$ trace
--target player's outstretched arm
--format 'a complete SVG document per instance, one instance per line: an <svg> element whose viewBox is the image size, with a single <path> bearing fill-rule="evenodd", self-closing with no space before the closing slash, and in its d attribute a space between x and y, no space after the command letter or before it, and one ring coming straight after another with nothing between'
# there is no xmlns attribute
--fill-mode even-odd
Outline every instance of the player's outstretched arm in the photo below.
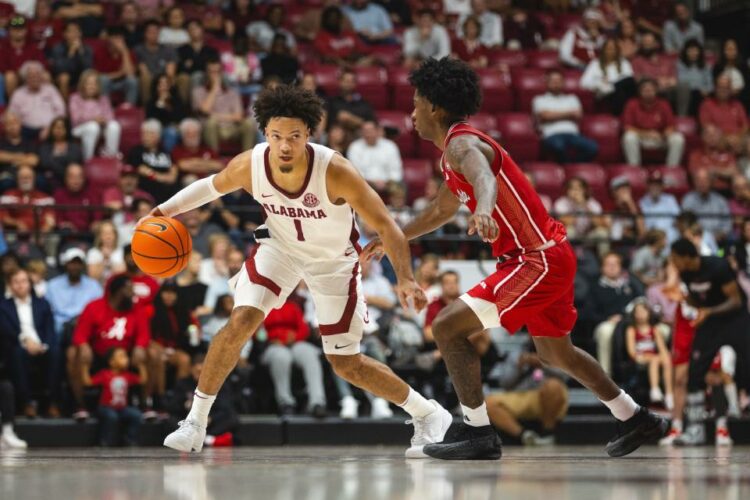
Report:
<svg viewBox="0 0 750 500"><path fill-rule="evenodd" d="M385 205L379 196L367 183L346 158L337 154L332 159L328 169L327 178L327 189L331 200L344 199L359 214L370 227L374 229L382 240L385 250L393 265L398 281L397 287L399 299L403 307L407 308L407 299L412 298L415 309L419 311L428 303L423 291L415 281L412 269L410 251L407 240L403 233L389 213Z"/></svg>
<svg viewBox="0 0 750 500"><path fill-rule="evenodd" d="M497 200L497 182L489 161L480 148L481 141L478 137L471 135L462 135L451 140L445 151L446 157L454 170L460 172L473 187L474 195L477 201L477 206L469 220L469 234L478 234L484 241L489 242L496 240L499 234L499 228L492 216Z"/></svg>
<svg viewBox="0 0 750 500"><path fill-rule="evenodd" d="M252 184L251 173L251 159L252 151L246 151L234 157L222 171L192 183L184 188L169 199L152 210L149 216L162 216L173 217L204 205L226 194L243 188L252 194L251 188Z"/></svg>

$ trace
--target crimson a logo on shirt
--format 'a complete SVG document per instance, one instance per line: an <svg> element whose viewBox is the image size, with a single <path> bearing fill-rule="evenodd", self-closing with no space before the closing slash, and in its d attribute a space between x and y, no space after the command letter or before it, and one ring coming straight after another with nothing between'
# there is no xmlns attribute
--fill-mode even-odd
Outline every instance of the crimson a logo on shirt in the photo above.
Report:
<svg viewBox="0 0 750 500"><path fill-rule="evenodd" d="M311 208L315 207L319 205L319 201L315 194L311 193L306 193L303 199L303 203L306 207Z"/></svg>

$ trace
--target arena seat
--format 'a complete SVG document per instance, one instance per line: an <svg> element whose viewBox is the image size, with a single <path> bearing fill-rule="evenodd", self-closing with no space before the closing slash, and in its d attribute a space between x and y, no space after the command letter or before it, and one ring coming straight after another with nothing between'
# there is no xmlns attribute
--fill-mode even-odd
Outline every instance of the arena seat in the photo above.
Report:
<svg viewBox="0 0 750 500"><path fill-rule="evenodd" d="M498 116L498 129L501 134L501 139L503 145L517 162L532 161L536 161L539 157L540 141L531 116L526 113L506 113Z"/></svg>
<svg viewBox="0 0 750 500"><path fill-rule="evenodd" d="M687 171L681 167L665 166L657 166L649 168L649 173L657 171L661 173L664 183L664 191L672 194L681 199L690 189L690 183Z"/></svg>
<svg viewBox="0 0 750 500"><path fill-rule="evenodd" d="M355 72L357 83L357 90L370 105L375 109L386 109L390 107L390 98L388 90L388 75L385 69L378 67L356 67Z"/></svg>
<svg viewBox="0 0 750 500"><path fill-rule="evenodd" d="M487 113L478 113L468 118L468 122L470 125L486 133L496 140L500 140L501 135L497 127L497 120L494 115Z"/></svg>
<svg viewBox="0 0 750 500"><path fill-rule="evenodd" d="M516 50L498 49L490 51L488 58L488 63L489 67L506 66L509 68L526 66L528 62L526 54L524 51Z"/></svg>
<svg viewBox="0 0 750 500"><path fill-rule="evenodd" d="M114 111L115 119L121 124L121 134L120 151L127 154L130 149L141 143L141 133L140 129L144 120L145 114L143 109L124 103L117 107Z"/></svg>
<svg viewBox="0 0 750 500"><path fill-rule="evenodd" d="M502 73L495 69L477 70L483 95L481 111L489 113L494 113L513 110L513 94L507 74Z"/></svg>
<svg viewBox="0 0 750 500"><path fill-rule="evenodd" d="M599 152L596 160L603 163L615 163L622 160L621 136L621 125L619 120L616 116L610 115L601 114L597 115L584 115L580 122L581 134L596 141L599 147Z"/></svg>
<svg viewBox="0 0 750 500"><path fill-rule="evenodd" d="M544 70L537 68L516 68L511 71L512 83L516 98L515 111L531 112L531 104L535 96L544 93L546 89L545 73Z"/></svg>
<svg viewBox="0 0 750 500"><path fill-rule="evenodd" d="M529 173L533 177L537 192L549 196L553 201L560 197L564 192L565 174L565 169L556 163L548 162L532 162L525 164L523 170Z"/></svg>
<svg viewBox="0 0 750 500"><path fill-rule="evenodd" d="M636 200L643 196L647 188L648 171L642 167L623 164L618 165L614 165L606 167L606 171L608 178L608 182L617 177L625 177L629 180L634 197Z"/></svg>
<svg viewBox="0 0 750 500"><path fill-rule="evenodd" d="M100 195L108 188L117 185L119 179L123 164L118 158L101 157L93 157L85 164L84 168L89 188L95 193Z"/></svg>
<svg viewBox="0 0 750 500"><path fill-rule="evenodd" d="M585 180L589 185L592 195L600 202L607 199L609 195L607 183L607 176L604 169L601 165L592 163L583 163L579 164L569 164L565 166L565 178L567 180L573 177L579 177Z"/></svg>
<svg viewBox="0 0 750 500"><path fill-rule="evenodd" d="M375 45L370 48L370 54L380 61L383 66L387 68L398 65L401 59L401 51L402 47L399 45Z"/></svg>
<svg viewBox="0 0 750 500"><path fill-rule="evenodd" d="M393 139L399 147L402 157L409 158L415 156L415 141L416 139L410 115L402 111L392 110L381 110L375 112L380 125L387 129L390 128L398 131L398 133Z"/></svg>
<svg viewBox="0 0 750 500"><path fill-rule="evenodd" d="M685 157L692 150L700 147L702 142L699 133L697 121L692 117L675 116L675 130L681 132L685 137L686 150L685 151Z"/></svg>
<svg viewBox="0 0 750 500"><path fill-rule="evenodd" d="M390 89L392 93L392 106L394 109L410 113L413 109L413 96L414 90L408 80L409 74L409 69L400 66L396 66L389 69L388 75L389 79Z"/></svg>
<svg viewBox="0 0 750 500"><path fill-rule="evenodd" d="M307 67L305 70L311 73L315 76L317 85L326 95L330 96L337 95L338 93L340 69L337 65L314 64Z"/></svg>
<svg viewBox="0 0 750 500"><path fill-rule="evenodd" d="M407 201L410 205L415 199L424 195L426 183L433 175L433 169L430 161L425 159L403 159L403 174L404 182L407 187Z"/></svg>
<svg viewBox="0 0 750 500"><path fill-rule="evenodd" d="M557 50L534 50L526 52L526 58L528 62L528 66L531 68L536 68L546 70L560 67L559 54Z"/></svg>

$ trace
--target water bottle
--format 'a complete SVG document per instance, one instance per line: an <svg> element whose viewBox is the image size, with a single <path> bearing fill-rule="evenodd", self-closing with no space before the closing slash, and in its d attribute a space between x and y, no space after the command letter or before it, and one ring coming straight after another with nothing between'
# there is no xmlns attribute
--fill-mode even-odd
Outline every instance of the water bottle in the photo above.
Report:
<svg viewBox="0 0 750 500"><path fill-rule="evenodd" d="M196 325L192 324L188 327L189 341L191 347L197 347L200 343L199 329Z"/></svg>

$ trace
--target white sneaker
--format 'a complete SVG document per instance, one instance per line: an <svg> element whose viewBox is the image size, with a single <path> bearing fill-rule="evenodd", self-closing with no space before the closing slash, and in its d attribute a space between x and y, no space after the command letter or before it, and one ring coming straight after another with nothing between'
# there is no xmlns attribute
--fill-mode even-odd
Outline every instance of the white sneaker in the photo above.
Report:
<svg viewBox="0 0 750 500"><path fill-rule="evenodd" d="M414 434L411 440L411 447L405 451L405 458L426 458L427 456L423 451L424 445L441 442L453 421L453 416L433 399L429 402L435 406L435 411L422 418L414 418L405 422L408 424L413 423L414 427Z"/></svg>
<svg viewBox="0 0 750 500"><path fill-rule="evenodd" d="M526 430L522 433L521 438L522 444L525 446L550 446L555 444L555 437L551 434L543 437L531 430Z"/></svg>
<svg viewBox="0 0 750 500"><path fill-rule="evenodd" d="M198 452L202 450L206 434L206 428L190 420L184 420L179 422L179 426L177 430L168 435L165 439L163 444L167 447L178 451L187 452L193 451Z"/></svg>
<svg viewBox="0 0 750 500"><path fill-rule="evenodd" d="M357 417L358 413L358 401L354 397L350 396L346 396L340 401L341 407L339 416L343 419L353 419Z"/></svg>
<svg viewBox="0 0 750 500"><path fill-rule="evenodd" d="M7 432L7 431L2 433L2 436L0 436L0 447L4 448L13 449L28 449L27 441L21 440L13 431Z"/></svg>
<svg viewBox="0 0 750 500"><path fill-rule="evenodd" d="M715 442L716 446L733 446L733 441L730 436L727 428L720 427L716 429Z"/></svg>
<svg viewBox="0 0 750 500"><path fill-rule="evenodd" d="M689 425L685 431L673 441L673 444L677 446L697 446L704 445L706 442L705 428L702 422L701 423Z"/></svg>
<svg viewBox="0 0 750 500"><path fill-rule="evenodd" d="M385 419L393 417L393 412L390 407L388 402L381 398L374 398L371 403L371 418L376 419Z"/></svg>
<svg viewBox="0 0 750 500"><path fill-rule="evenodd" d="M673 427L666 436L659 440L659 446L672 446L676 438L678 438L682 433Z"/></svg>
<svg viewBox="0 0 750 500"><path fill-rule="evenodd" d="M665 406L667 410L672 411L674 406L674 399L673 394L666 394L664 402Z"/></svg>
<svg viewBox="0 0 750 500"><path fill-rule="evenodd" d="M656 403L662 402L664 398L663 394L660 388L659 387L655 387L650 390L650 398L651 402Z"/></svg>

